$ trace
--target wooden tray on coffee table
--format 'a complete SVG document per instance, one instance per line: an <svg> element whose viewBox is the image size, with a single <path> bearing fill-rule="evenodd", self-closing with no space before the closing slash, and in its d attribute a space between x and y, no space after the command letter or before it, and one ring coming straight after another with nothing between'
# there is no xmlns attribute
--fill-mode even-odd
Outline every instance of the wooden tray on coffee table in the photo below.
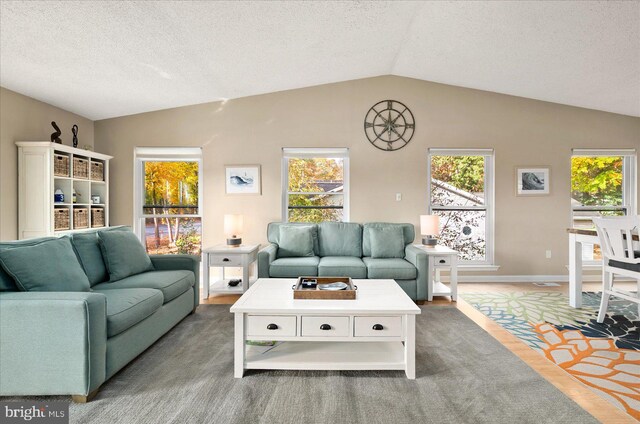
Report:
<svg viewBox="0 0 640 424"><path fill-rule="evenodd" d="M341 300L352 300L356 299L357 286L354 285L350 277L299 277L296 284L292 286L294 299L318 299ZM345 283L348 287L342 290L322 290L318 287L323 284L337 283L338 282ZM316 288L302 288L302 282L306 280L315 280L317 284Z"/></svg>

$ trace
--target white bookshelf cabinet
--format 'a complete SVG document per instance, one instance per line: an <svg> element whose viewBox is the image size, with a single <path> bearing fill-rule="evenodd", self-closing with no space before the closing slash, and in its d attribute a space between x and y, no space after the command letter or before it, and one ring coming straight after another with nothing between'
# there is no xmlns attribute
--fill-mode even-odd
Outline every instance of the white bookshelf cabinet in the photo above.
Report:
<svg viewBox="0 0 640 424"><path fill-rule="evenodd" d="M46 141L20 141L15 143L18 147L18 239L57 235L109 226L109 163L111 156ZM64 201L58 203L54 199L54 194L59 188L64 194ZM56 166L56 162L63 165L66 159L68 171L63 173L64 166ZM92 196L100 196L100 203L92 203ZM72 201L74 188L76 192L76 202ZM68 221L65 226L64 215L68 216Z"/></svg>

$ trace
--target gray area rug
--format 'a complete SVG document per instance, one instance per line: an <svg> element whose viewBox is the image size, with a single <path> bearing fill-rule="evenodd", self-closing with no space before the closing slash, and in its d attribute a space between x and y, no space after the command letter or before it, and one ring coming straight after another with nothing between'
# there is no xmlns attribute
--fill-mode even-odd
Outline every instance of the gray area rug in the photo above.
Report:
<svg viewBox="0 0 640 424"><path fill-rule="evenodd" d="M86 423L378 423L597 423L594 418L544 379L458 310L451 307L423 307L421 315L417 316L417 380L407 380L403 371L246 371L244 379L233 379L233 321L228 305L201 305L195 315L190 316L104 385L95 400L87 404L72 404L70 410L71 422Z"/></svg>

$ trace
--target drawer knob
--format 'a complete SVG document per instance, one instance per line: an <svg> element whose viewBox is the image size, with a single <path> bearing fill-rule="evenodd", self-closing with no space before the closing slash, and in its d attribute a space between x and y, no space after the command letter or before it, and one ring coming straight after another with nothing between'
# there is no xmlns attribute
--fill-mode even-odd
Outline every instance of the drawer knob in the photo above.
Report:
<svg viewBox="0 0 640 424"><path fill-rule="evenodd" d="M229 262L229 258L223 258L223 260L221 261L225 262Z"/></svg>
<svg viewBox="0 0 640 424"><path fill-rule="evenodd" d="M320 327L321 330L330 330L331 328L332 327L328 324L322 324Z"/></svg>
<svg viewBox="0 0 640 424"><path fill-rule="evenodd" d="M438 262L440 263L444 263L447 261L444 259L442 259Z"/></svg>
<svg viewBox="0 0 640 424"><path fill-rule="evenodd" d="M278 325L273 323L269 324L267 326L268 331L269 330L276 330L278 329Z"/></svg>
<svg viewBox="0 0 640 424"><path fill-rule="evenodd" d="M384 329L383 325L379 324L374 324L372 328L374 330L379 331Z"/></svg>

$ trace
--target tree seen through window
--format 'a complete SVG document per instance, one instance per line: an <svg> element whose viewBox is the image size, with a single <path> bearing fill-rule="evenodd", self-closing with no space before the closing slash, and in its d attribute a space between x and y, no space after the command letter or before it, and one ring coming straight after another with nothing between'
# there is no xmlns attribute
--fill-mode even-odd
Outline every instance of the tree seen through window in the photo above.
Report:
<svg viewBox="0 0 640 424"><path fill-rule="evenodd" d="M343 211L344 207L344 160L340 158L313 158L309 159L301 158L289 158L287 167L288 179L287 198L288 222L307 222L342 221L344 217Z"/></svg>
<svg viewBox="0 0 640 424"><path fill-rule="evenodd" d="M201 220L199 216L199 197L198 179L199 163L194 161L181 161L177 162L161 161L145 161L144 166L144 198L143 213L148 216L145 220L145 238L148 252L160 254L173 253L200 254L201 246Z"/></svg>

